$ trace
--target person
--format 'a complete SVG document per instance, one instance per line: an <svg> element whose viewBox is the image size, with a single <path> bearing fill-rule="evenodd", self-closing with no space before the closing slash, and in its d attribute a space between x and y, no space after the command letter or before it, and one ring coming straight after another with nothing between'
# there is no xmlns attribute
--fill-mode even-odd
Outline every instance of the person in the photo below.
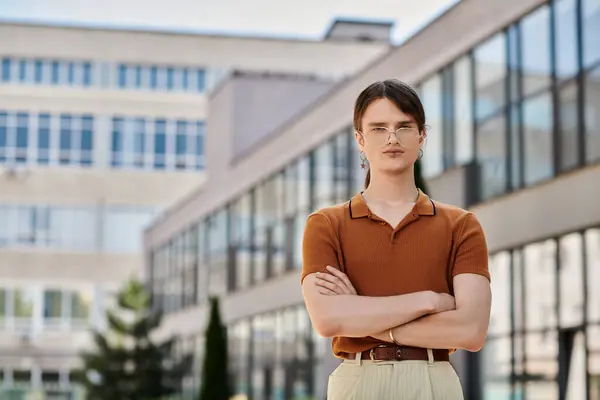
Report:
<svg viewBox="0 0 600 400"><path fill-rule="evenodd" d="M476 216L470 212L431 199L415 185L414 164L422 156L427 133L424 108L415 91L403 82L391 79L370 84L356 99L354 114L354 128L363 166L369 165L364 190L345 203L317 210L307 218L303 236L302 251L303 262L301 283L304 300L314 328L321 336L332 337L333 355L344 360L329 376L327 392L329 400L407 399L430 400L454 400L463 398L461 383L449 360L449 354L457 349L478 352L484 344L490 317L491 296L486 239Z"/></svg>

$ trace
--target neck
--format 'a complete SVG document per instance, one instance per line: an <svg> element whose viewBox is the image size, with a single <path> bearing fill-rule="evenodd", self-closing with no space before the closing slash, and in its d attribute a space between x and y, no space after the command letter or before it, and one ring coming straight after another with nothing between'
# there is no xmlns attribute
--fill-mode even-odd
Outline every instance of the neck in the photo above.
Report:
<svg viewBox="0 0 600 400"><path fill-rule="evenodd" d="M400 174L389 174L376 171L371 171L371 177L369 185L363 194L370 199L389 202L413 202L416 200L417 190L414 178L414 171L412 166Z"/></svg>

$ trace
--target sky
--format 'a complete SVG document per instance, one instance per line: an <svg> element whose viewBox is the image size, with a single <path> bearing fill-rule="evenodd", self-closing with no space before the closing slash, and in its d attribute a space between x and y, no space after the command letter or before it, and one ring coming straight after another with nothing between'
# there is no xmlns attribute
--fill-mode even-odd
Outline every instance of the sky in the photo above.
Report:
<svg viewBox="0 0 600 400"><path fill-rule="evenodd" d="M283 0L101 0L0 0L0 20L46 22L74 25L84 25L165 30L174 31L257 36L316 39L321 38L334 18L366 19L396 23L392 35L392 42L399 44L458 0L300 0L293 1Z"/></svg>

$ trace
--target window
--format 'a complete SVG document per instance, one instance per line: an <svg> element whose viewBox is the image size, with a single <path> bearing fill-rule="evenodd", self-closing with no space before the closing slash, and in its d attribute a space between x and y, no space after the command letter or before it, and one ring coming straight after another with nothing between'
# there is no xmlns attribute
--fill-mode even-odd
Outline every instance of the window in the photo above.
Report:
<svg viewBox="0 0 600 400"><path fill-rule="evenodd" d="M157 169L164 169L166 165L166 120L156 120L154 128L155 128L154 147L154 167Z"/></svg>
<svg viewBox="0 0 600 400"><path fill-rule="evenodd" d="M118 86L121 88L126 88L127 86L127 66L123 64L120 64L118 68Z"/></svg>
<svg viewBox="0 0 600 400"><path fill-rule="evenodd" d="M63 292L56 290L46 290L44 293L44 318L48 320L55 319L59 319L64 316L62 305L63 301Z"/></svg>
<svg viewBox="0 0 600 400"><path fill-rule="evenodd" d="M4 321L6 318L8 314L7 313L8 309L7 294L7 290L3 288L0 288L0 329L4 328L3 327Z"/></svg>
<svg viewBox="0 0 600 400"><path fill-rule="evenodd" d="M552 99L550 93L546 93L523 103L523 116L524 156L524 177L526 185L531 185L549 178L553 176L553 137L552 133L553 127L553 114Z"/></svg>
<svg viewBox="0 0 600 400"><path fill-rule="evenodd" d="M81 116L81 130L80 157L80 161L81 165L91 165L93 158L93 142L94 120L92 116L88 115Z"/></svg>
<svg viewBox="0 0 600 400"><path fill-rule="evenodd" d="M559 116L559 138L560 142L559 152L560 150L559 158L560 162L559 167L561 171L567 171L576 167L579 165L579 153L580 149L579 140L579 110L578 93L579 89L577 81L572 81L560 89L558 94L559 100L558 110Z"/></svg>
<svg viewBox="0 0 600 400"><path fill-rule="evenodd" d="M32 289L28 288L24 289L15 289L13 293L14 309L14 314L15 318L20 319L26 319L30 320L33 315L33 298L34 294Z"/></svg>
<svg viewBox="0 0 600 400"><path fill-rule="evenodd" d="M222 295L226 293L228 285L227 276L228 236L228 216L226 210L222 209L207 218L207 234L208 252L207 257L209 265L209 295Z"/></svg>
<svg viewBox="0 0 600 400"><path fill-rule="evenodd" d="M60 82L60 63L57 61L52 61L51 66L51 80L52 84L59 84Z"/></svg>
<svg viewBox="0 0 600 400"><path fill-rule="evenodd" d="M17 163L25 163L27 160L27 154L29 139L29 115L26 113L17 113L16 140L16 155L15 159Z"/></svg>
<svg viewBox="0 0 600 400"><path fill-rule="evenodd" d="M585 79L585 104L584 108L585 116L585 139L586 163L592 163L600 161L600 96L597 94L600 93L600 66L595 69L587 73Z"/></svg>
<svg viewBox="0 0 600 400"><path fill-rule="evenodd" d="M234 248L235 266L236 288L244 288L250 285L251 279L251 265L252 213L252 196L253 192L248 192L237 201L232 208L232 218L234 222L232 238Z"/></svg>
<svg viewBox="0 0 600 400"><path fill-rule="evenodd" d="M87 62L83 64L83 85L87 87L92 85L92 70L91 63Z"/></svg>
<svg viewBox="0 0 600 400"><path fill-rule="evenodd" d="M511 255L507 252L502 252L490 257L490 274L494 277L492 281L492 291L494 294L494 301L492 305L493 309L489 327L489 335L494 335L509 334L511 330L511 284L510 280L511 272Z"/></svg>
<svg viewBox="0 0 600 400"><path fill-rule="evenodd" d="M176 122L176 135L175 139L176 155L176 162L175 169L186 169L186 156L188 152L188 139L190 136L187 132L187 122L180 120Z"/></svg>
<svg viewBox="0 0 600 400"><path fill-rule="evenodd" d="M578 233L573 233L560 238L559 243L559 295L560 307L559 311L560 319L559 323L561 328L568 328L578 326L583 323L584 303L583 295L584 291L583 285L584 281L583 276L583 243L582 236Z"/></svg>
<svg viewBox="0 0 600 400"><path fill-rule="evenodd" d="M298 189L297 210L301 211L305 211L309 210L311 203L311 188L310 190L311 182L311 169L310 160L309 156L304 156L298 161L297 166L297 179Z"/></svg>
<svg viewBox="0 0 600 400"><path fill-rule="evenodd" d="M555 69L557 78L560 80L568 79L576 75L578 70L577 22L577 0L555 0L554 5L554 11L555 47L555 53L556 64Z"/></svg>
<svg viewBox="0 0 600 400"><path fill-rule="evenodd" d="M9 58L3 58L1 62L1 75L2 81L7 82L11 81L11 59Z"/></svg>
<svg viewBox="0 0 600 400"><path fill-rule="evenodd" d="M581 0L582 4L583 44L583 59L585 67L590 67L600 60L600 48L598 45L598 39L600 36L600 0Z"/></svg>
<svg viewBox="0 0 600 400"><path fill-rule="evenodd" d="M443 162L443 129L442 125L443 121L442 108L442 82L441 75L438 74L423 83L421 97L427 118L429 127L427 133L426 146L422 149L424 150L423 163L423 176L427 178L435 176L443 172L444 167Z"/></svg>
<svg viewBox="0 0 600 400"><path fill-rule="evenodd" d="M71 306L70 315L73 320L87 320L90 316L90 312L92 299L92 295L90 291L83 290L79 290L71 293Z"/></svg>
<svg viewBox="0 0 600 400"><path fill-rule="evenodd" d="M586 256L586 266L587 274L586 278L587 290L587 295L588 319L590 323L600 324L600 229L590 229L585 234ZM597 342L599 343L598 350L600 350L600 340Z"/></svg>
<svg viewBox="0 0 600 400"><path fill-rule="evenodd" d="M334 177L333 152L333 143L330 141L319 146L314 152L315 178L315 203L314 207L317 209L333 205L334 189L333 181Z"/></svg>
<svg viewBox="0 0 600 400"><path fill-rule="evenodd" d="M104 251L112 253L133 253L142 250L142 232L156 215L157 211L152 209L137 209L134 207L111 205L106 210L103 217L103 221L104 231L103 235L104 239Z"/></svg>
<svg viewBox="0 0 600 400"><path fill-rule="evenodd" d="M465 164L471 161L473 157L473 133L472 92L472 75L471 58L467 55L454 64L454 84L453 101L454 105L453 112L455 140L454 148L455 150L454 156L455 160L458 164Z"/></svg>
<svg viewBox="0 0 600 400"><path fill-rule="evenodd" d="M526 379L520 378L525 381L525 388L528 399L558 399L558 386L557 382L558 368L558 339L556 330L541 332L530 332L525 335L525 372L527 376L535 376L535 379Z"/></svg>
<svg viewBox="0 0 600 400"><path fill-rule="evenodd" d="M476 86L476 117L478 121L485 119L496 112L505 105L506 101L505 89L506 69L506 36L502 33L495 36L474 50Z"/></svg>
<svg viewBox="0 0 600 400"><path fill-rule="evenodd" d="M59 154L60 164L70 164L71 160L72 138L73 134L72 117L66 114L60 116L60 152Z"/></svg>
<svg viewBox="0 0 600 400"><path fill-rule="evenodd" d="M334 185L334 203L341 203L349 199L349 179L350 175L349 156L349 138L345 131L336 135L334 139L334 169L333 173Z"/></svg>
<svg viewBox="0 0 600 400"><path fill-rule="evenodd" d="M542 6L531 14L524 18L521 22L521 45L523 94L524 97L537 92L550 86L551 78L551 60L550 37L550 10L548 6ZM575 42L571 42L570 46L575 47Z"/></svg>
<svg viewBox="0 0 600 400"><path fill-rule="evenodd" d="M555 310L556 300L554 295L555 291L556 251L556 242L553 240L528 245L524 249L525 273L525 317L525 326L529 331L555 328L557 320ZM534 342L533 346L537 346Z"/></svg>
<svg viewBox="0 0 600 400"><path fill-rule="evenodd" d="M197 84L197 88L198 92L203 93L205 90L205 82L206 78L205 76L205 72L203 69L199 69L196 74Z"/></svg>
<svg viewBox="0 0 600 400"><path fill-rule="evenodd" d="M506 121L502 114L488 120L477 128L477 159L480 169L480 177L481 199L484 200L504 193L506 189L506 139L505 135L506 127Z"/></svg>
<svg viewBox="0 0 600 400"><path fill-rule="evenodd" d="M48 164L50 159L51 132L50 119L50 114L39 114L38 119L38 164Z"/></svg>

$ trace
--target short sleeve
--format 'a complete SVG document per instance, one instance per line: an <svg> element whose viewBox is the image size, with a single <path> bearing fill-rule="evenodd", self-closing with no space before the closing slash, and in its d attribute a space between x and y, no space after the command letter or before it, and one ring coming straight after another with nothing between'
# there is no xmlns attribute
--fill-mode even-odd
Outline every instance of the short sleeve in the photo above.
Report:
<svg viewBox="0 0 600 400"><path fill-rule="evenodd" d="M335 267L339 267L338 256L339 241L327 216L319 213L313 213L307 219L304 231L302 245L302 268L301 283L308 274L319 272L327 272L326 266L330 265Z"/></svg>
<svg viewBox="0 0 600 400"><path fill-rule="evenodd" d="M458 239L457 250L456 248L452 277L460 274L469 273L481 275L490 280L488 264L488 251L486 239L482 228L477 218L472 213L468 213L462 225Z"/></svg>

